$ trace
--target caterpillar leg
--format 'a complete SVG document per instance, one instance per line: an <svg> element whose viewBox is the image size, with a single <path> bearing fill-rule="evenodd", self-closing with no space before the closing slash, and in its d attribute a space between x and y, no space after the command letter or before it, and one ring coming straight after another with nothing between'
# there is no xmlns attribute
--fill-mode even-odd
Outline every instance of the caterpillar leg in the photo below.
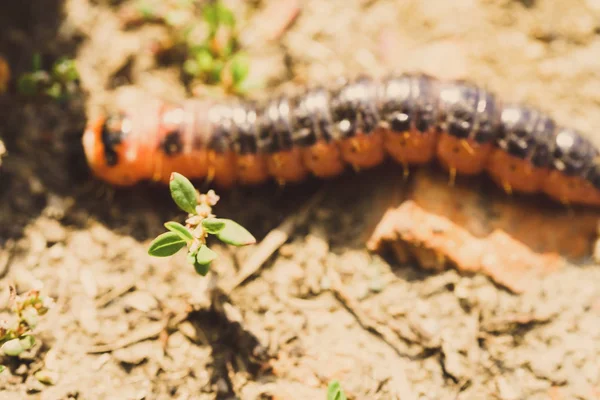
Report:
<svg viewBox="0 0 600 400"><path fill-rule="evenodd" d="M457 171L455 167L451 166L449 168L448 166L449 174L449 179L448 184L450 187L454 187L456 180Z"/></svg>
<svg viewBox="0 0 600 400"><path fill-rule="evenodd" d="M511 155L500 149L495 149L491 155L486 168L492 179L509 194L513 192L534 193L541 191L548 173L547 169L543 168L537 168L528 161Z"/></svg>
<svg viewBox="0 0 600 400"><path fill-rule="evenodd" d="M414 165L420 165L429 163L435 156L435 152L437 140L437 135L434 133L423 133L416 131L409 131L398 133L387 129L384 134L384 146L387 153L395 160L400 163Z"/></svg>
<svg viewBox="0 0 600 400"><path fill-rule="evenodd" d="M234 152L230 151L223 153L218 153L211 150L208 154L208 172L207 179L215 183L218 187L225 188L231 188L237 181L236 156Z"/></svg>
<svg viewBox="0 0 600 400"><path fill-rule="evenodd" d="M304 164L309 171L314 175L320 178L331 178L339 175L345 170L345 165L342 159L341 153L336 143L332 142L319 141L310 147L302 150L302 155Z"/></svg>
<svg viewBox="0 0 600 400"><path fill-rule="evenodd" d="M600 206L600 191L596 188L587 180L579 176L569 176L557 171L551 171L544 182L543 191L549 196L565 205L576 204L580 204Z"/></svg>
<svg viewBox="0 0 600 400"><path fill-rule="evenodd" d="M377 130L368 135L359 133L353 137L341 140L339 144L343 160L350 164L356 169L366 169L374 167L382 163L385 157L385 153L383 143L383 135L381 131Z"/></svg>
<svg viewBox="0 0 600 400"><path fill-rule="evenodd" d="M256 185L264 183L268 180L269 176L266 159L264 155L248 154L243 154L236 157L238 179L241 184L248 185Z"/></svg>
<svg viewBox="0 0 600 400"><path fill-rule="evenodd" d="M397 132L387 129L384 133L384 147L386 151L392 158L403 166L403 179L407 180L410 172L409 165L422 165L431 162L435 156L435 152L437 140L437 135L433 132L429 132L425 133L414 130L413 131Z"/></svg>
<svg viewBox="0 0 600 400"><path fill-rule="evenodd" d="M476 175L483 171L492 149L492 143L478 143L477 141L469 139L463 139L456 137L444 132L440 136L437 148L437 156L443 166L452 173L452 169L455 169L455 174Z"/></svg>
<svg viewBox="0 0 600 400"><path fill-rule="evenodd" d="M277 181L281 183L286 182L299 182L305 179L308 175L308 171L303 162L302 152L299 148L295 147L289 150L280 151L276 153L267 155L267 168L270 175Z"/></svg>

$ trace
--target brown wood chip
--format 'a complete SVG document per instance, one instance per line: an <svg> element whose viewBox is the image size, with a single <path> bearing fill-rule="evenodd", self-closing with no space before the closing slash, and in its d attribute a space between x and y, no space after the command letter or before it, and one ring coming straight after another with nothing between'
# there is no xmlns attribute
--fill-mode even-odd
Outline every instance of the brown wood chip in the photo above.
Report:
<svg viewBox="0 0 600 400"><path fill-rule="evenodd" d="M389 245L400 262L406 262L410 256L415 258L423 268L438 270L446 268L449 263L455 266L459 271L483 273L499 284L516 293L525 291L530 281L561 267L565 261L558 255L553 253L537 254L501 230L495 230L485 238L477 238L461 227L446 218L427 212L412 201L407 201L397 208L386 213L367 244L368 248L373 251L379 251Z"/></svg>

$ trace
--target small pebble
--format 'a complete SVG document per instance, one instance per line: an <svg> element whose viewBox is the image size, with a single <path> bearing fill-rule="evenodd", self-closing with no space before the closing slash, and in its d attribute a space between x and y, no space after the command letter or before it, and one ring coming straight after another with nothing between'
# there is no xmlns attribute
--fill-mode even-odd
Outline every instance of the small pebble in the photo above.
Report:
<svg viewBox="0 0 600 400"><path fill-rule="evenodd" d="M55 385L58 380L58 375L56 372L48 370L41 370L37 372L36 372L34 376L38 381L47 385Z"/></svg>
<svg viewBox="0 0 600 400"><path fill-rule="evenodd" d="M150 341L146 341L137 343L127 347L119 349L113 352L113 357L117 360L122 363L133 365L138 365L145 361L148 357L152 355L153 351L153 343Z"/></svg>
<svg viewBox="0 0 600 400"><path fill-rule="evenodd" d="M148 292L142 291L135 291L124 296L123 300L125 307L135 309L142 312L148 312L158 307L158 302L153 295Z"/></svg>

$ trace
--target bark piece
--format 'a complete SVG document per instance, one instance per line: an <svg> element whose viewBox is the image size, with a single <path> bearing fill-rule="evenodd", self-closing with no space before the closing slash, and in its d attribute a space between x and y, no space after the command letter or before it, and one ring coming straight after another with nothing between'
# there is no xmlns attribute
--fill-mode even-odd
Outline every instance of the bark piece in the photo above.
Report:
<svg viewBox="0 0 600 400"><path fill-rule="evenodd" d="M522 293L529 286L529 282L561 267L565 261L555 253L537 254L501 230L495 230L485 238L478 238L448 219L428 212L412 201L406 201L400 207L388 211L384 216L367 243L367 247L372 251L378 251L390 246L399 262L405 262L414 257L424 269L443 270L450 264L462 272L483 273L499 284L516 293Z"/></svg>

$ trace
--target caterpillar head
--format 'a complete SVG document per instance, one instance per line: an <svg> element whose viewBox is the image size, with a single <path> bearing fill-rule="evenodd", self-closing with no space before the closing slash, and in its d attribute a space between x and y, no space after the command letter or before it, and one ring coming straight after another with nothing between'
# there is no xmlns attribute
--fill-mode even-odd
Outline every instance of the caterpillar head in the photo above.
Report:
<svg viewBox="0 0 600 400"><path fill-rule="evenodd" d="M96 176L114 185L126 186L132 185L145 178L144 168L140 168L144 158L136 139L132 133L132 124L130 119L123 115L107 118L101 117L89 123L83 135L82 141L88 164Z"/></svg>

